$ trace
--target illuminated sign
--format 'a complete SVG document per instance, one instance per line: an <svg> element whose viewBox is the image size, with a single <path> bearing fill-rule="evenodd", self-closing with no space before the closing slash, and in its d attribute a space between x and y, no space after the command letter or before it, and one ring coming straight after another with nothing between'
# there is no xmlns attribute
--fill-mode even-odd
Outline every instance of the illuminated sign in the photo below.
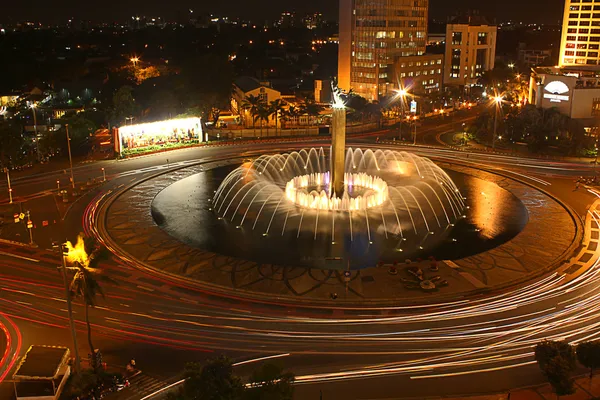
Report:
<svg viewBox="0 0 600 400"><path fill-rule="evenodd" d="M118 129L118 147L117 151L121 153L126 149L144 148L150 146L158 146L163 147L203 141L203 135L200 118L196 117L186 118L174 119L134 125L129 125L123 126Z"/></svg>
<svg viewBox="0 0 600 400"><path fill-rule="evenodd" d="M569 91L569 87L563 82L559 81L552 81L545 85L544 90L548 93L544 93L543 97L553 102L560 103L564 101L569 101L569 96L567 95Z"/></svg>
<svg viewBox="0 0 600 400"><path fill-rule="evenodd" d="M417 111L417 102L414 100L412 100L410 104L410 112L412 113L416 113Z"/></svg>

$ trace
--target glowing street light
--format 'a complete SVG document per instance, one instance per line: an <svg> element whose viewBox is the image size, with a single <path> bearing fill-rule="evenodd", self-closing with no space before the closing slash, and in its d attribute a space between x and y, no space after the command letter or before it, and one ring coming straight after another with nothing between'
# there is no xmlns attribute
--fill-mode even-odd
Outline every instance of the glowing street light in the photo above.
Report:
<svg viewBox="0 0 600 400"><path fill-rule="evenodd" d="M409 94L409 92L404 88L400 88L402 89L395 90L397 98L401 99L400 100L401 113L400 117L399 128L399 139L401 142L402 138L401 130L402 126L402 119L404 118L405 114L405 104L406 98Z"/></svg>
<svg viewBox="0 0 600 400"><path fill-rule="evenodd" d="M514 63L509 63L508 66L510 69L514 69L515 65Z"/></svg>
<svg viewBox="0 0 600 400"><path fill-rule="evenodd" d="M137 63L140 61L139 57L135 56L131 58L130 57L130 61L134 64L134 67L137 67Z"/></svg>
<svg viewBox="0 0 600 400"><path fill-rule="evenodd" d="M494 129L492 143L492 148L495 149L495 145L497 132L497 123L498 115L501 104L503 100L503 96L494 96L496 97L492 97L492 99L495 105Z"/></svg>

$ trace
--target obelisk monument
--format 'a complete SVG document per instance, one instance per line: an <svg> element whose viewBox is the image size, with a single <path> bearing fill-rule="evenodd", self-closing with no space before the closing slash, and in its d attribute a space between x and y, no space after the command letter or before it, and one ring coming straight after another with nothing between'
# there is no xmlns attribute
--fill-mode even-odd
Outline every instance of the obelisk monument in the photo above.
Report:
<svg viewBox="0 0 600 400"><path fill-rule="evenodd" d="M345 103L341 96L341 93L338 87L333 86L332 119L332 133L331 158L331 164L330 168L331 174L330 180L331 190L331 196L342 197L344 192L344 182L346 142L346 110Z"/></svg>

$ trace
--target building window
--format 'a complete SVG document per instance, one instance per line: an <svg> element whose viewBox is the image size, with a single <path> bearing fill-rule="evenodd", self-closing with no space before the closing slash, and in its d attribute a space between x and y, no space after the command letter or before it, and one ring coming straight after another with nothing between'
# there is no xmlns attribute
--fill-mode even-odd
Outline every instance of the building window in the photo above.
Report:
<svg viewBox="0 0 600 400"><path fill-rule="evenodd" d="M580 57L584 57L586 56L586 52L584 51L577 51L576 54L576 56Z"/></svg>
<svg viewBox="0 0 600 400"><path fill-rule="evenodd" d="M577 36L567 36L566 40L569 41L573 41L577 40L576 37Z"/></svg>
<svg viewBox="0 0 600 400"><path fill-rule="evenodd" d="M598 56L598 52L588 52L588 57L593 58L597 58Z"/></svg>
<svg viewBox="0 0 600 400"><path fill-rule="evenodd" d="M567 28L567 33L572 34L578 33L577 32L577 28L569 28L568 30Z"/></svg>
<svg viewBox="0 0 600 400"><path fill-rule="evenodd" d="M478 45L487 45L487 33L485 32L479 32L477 41Z"/></svg>
<svg viewBox="0 0 600 400"><path fill-rule="evenodd" d="M589 29L587 28L580 28L579 30L579 34L589 34Z"/></svg>
<svg viewBox="0 0 600 400"><path fill-rule="evenodd" d="M565 51L565 56L574 56L575 54L575 52L571 50L569 51Z"/></svg>
<svg viewBox="0 0 600 400"><path fill-rule="evenodd" d="M462 32L452 32L452 44L455 45L461 45L462 43Z"/></svg>
<svg viewBox="0 0 600 400"><path fill-rule="evenodd" d="M593 98L591 115L594 116L600 116L600 98Z"/></svg>
<svg viewBox="0 0 600 400"><path fill-rule="evenodd" d="M566 48L570 48L574 49L575 47L575 43L571 42L567 42L569 43L566 43Z"/></svg>
<svg viewBox="0 0 600 400"><path fill-rule="evenodd" d="M578 43L577 45L577 49L587 49L587 44L583 43Z"/></svg>
<svg viewBox="0 0 600 400"><path fill-rule="evenodd" d="M579 14L577 13L570 13L569 16L570 19L575 19L579 17Z"/></svg>
<svg viewBox="0 0 600 400"><path fill-rule="evenodd" d="M589 41L588 40L588 37L586 36L579 36L578 39L578 41L585 42Z"/></svg>

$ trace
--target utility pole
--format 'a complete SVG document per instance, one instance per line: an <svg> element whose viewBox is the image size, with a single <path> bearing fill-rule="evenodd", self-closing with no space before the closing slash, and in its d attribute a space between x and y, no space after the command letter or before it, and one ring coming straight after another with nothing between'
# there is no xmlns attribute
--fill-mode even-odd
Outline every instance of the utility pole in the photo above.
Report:
<svg viewBox="0 0 600 400"><path fill-rule="evenodd" d="M65 125L66 129L66 135L67 139L68 151L70 166L70 177L73 190L75 190L75 184L73 172L73 168L71 152L70 141L69 133L68 128L68 124Z"/></svg>
<svg viewBox="0 0 600 400"><path fill-rule="evenodd" d="M30 245L33 246L34 244L33 240L32 233L33 224L30 218L30 211L27 211L27 225L26 225L29 232L30 241Z"/></svg>
<svg viewBox="0 0 600 400"><path fill-rule="evenodd" d="M496 104L495 110L494 127L492 143L492 149L495 149L495 145L497 132L497 128L498 110L498 105Z"/></svg>
<svg viewBox="0 0 600 400"><path fill-rule="evenodd" d="M14 203L13 202L12 194L12 190L11 186L9 170L8 168L4 168L7 178L8 189L10 204Z"/></svg>
<svg viewBox="0 0 600 400"><path fill-rule="evenodd" d="M33 112L34 124L34 133L36 145L37 159L39 163L41 161L39 145L39 141L37 127L37 121L36 112L37 104L33 103L31 107Z"/></svg>
<svg viewBox="0 0 600 400"><path fill-rule="evenodd" d="M72 306L67 275L66 259L65 258L66 244L60 244L60 249L62 261L62 271L65 293L67 304L67 308L71 332L74 347L75 359L75 370L77 374L81 374L81 367L76 332L72 312Z"/></svg>

